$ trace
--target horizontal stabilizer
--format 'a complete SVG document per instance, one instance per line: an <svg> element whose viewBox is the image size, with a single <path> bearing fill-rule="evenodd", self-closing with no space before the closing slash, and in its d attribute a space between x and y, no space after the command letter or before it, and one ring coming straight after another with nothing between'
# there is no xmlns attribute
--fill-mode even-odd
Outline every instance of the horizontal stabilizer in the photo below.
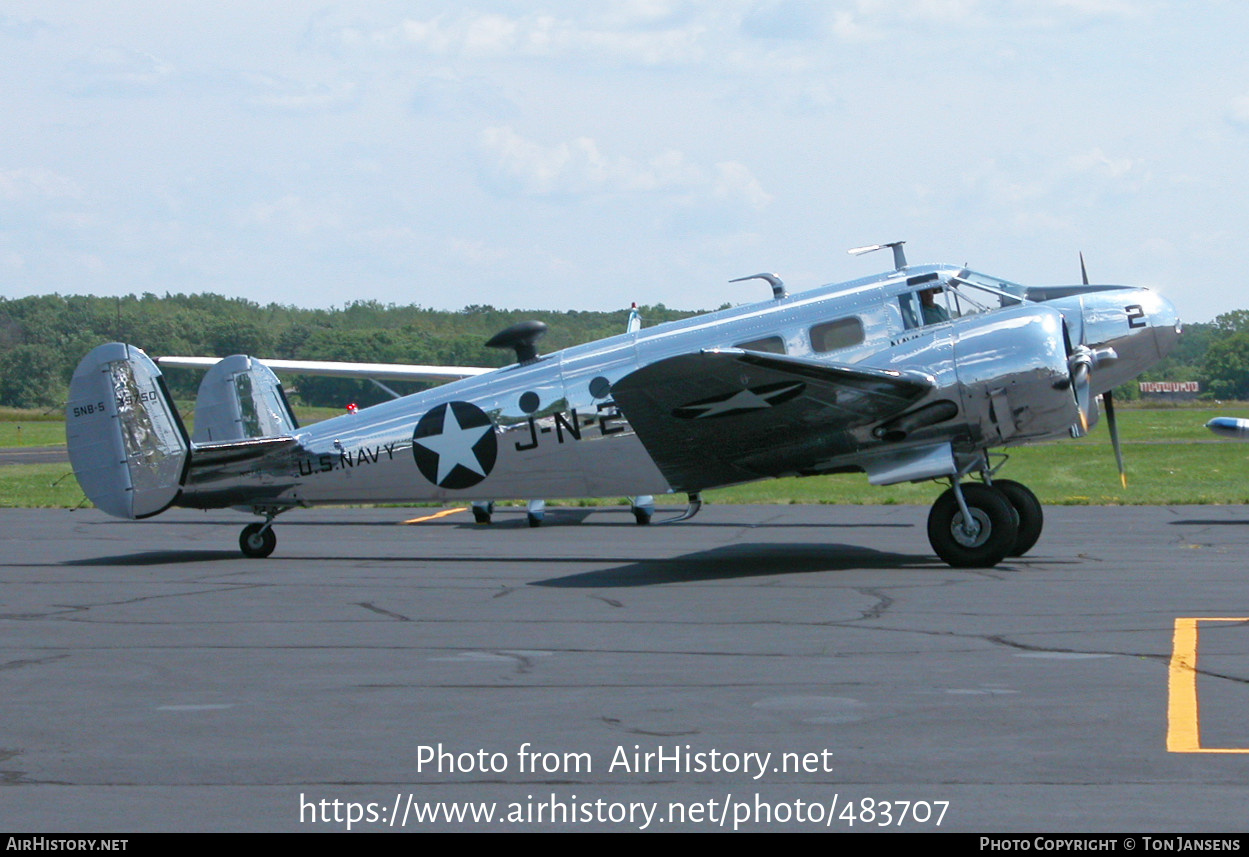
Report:
<svg viewBox="0 0 1249 857"><path fill-rule="evenodd" d="M188 460L189 443L184 426L163 382L159 368L139 349L122 343L110 343L93 349L79 364L72 379L66 413L68 454L76 477L85 494L96 506L111 515L124 518L142 518L157 514L173 503L180 493Z"/></svg>
<svg viewBox="0 0 1249 857"><path fill-rule="evenodd" d="M276 452L294 448L299 442L289 435L218 443L195 444L192 453L191 467L193 471L255 460Z"/></svg>
<svg viewBox="0 0 1249 857"><path fill-rule="evenodd" d="M333 377L345 377L367 379L410 381L449 381L484 374L495 370L481 367L437 366L414 364L391 364L263 359L263 364L276 372ZM209 369L220 362L220 358L202 357L168 356L156 358L156 362L162 367L176 368Z"/></svg>
<svg viewBox="0 0 1249 857"><path fill-rule="evenodd" d="M612 396L671 486L677 491L692 491L764 477L800 472L834 456L854 451L863 443L851 433L899 414L927 395L936 384L927 374L832 364L798 358L731 349L675 356L653 363L622 378L612 386Z"/></svg>

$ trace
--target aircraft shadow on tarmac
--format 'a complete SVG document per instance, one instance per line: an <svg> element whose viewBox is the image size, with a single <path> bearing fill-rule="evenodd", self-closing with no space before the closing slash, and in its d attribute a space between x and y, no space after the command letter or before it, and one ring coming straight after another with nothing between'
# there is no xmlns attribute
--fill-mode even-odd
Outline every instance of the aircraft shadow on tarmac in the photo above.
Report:
<svg viewBox="0 0 1249 857"><path fill-rule="evenodd" d="M831 528L867 529L890 528L913 528L916 524L908 523L826 522L770 522L764 519L754 522L704 520L681 521L680 528L724 528L745 529L768 528L810 528L824 530ZM562 509L552 510L548 508L542 527L573 525L593 527L637 527L631 513L626 509L619 515L602 514L603 509ZM458 519L451 523L462 529L483 531L498 530L528 529L529 525L523 508L516 514L496 511L494 519L489 525L481 525L469 520ZM679 512L656 511L656 517L650 526L661 526L667 518L675 517Z"/></svg>
<svg viewBox="0 0 1249 857"><path fill-rule="evenodd" d="M569 588L616 588L756 577L775 577L780 575L866 569L949 569L934 557L897 554L858 546L826 543L777 545L764 543L731 545L677 557L641 560L610 568L531 582L533 586Z"/></svg>
<svg viewBox="0 0 1249 857"><path fill-rule="evenodd" d="M1187 519L1185 520L1175 520L1167 522L1173 526L1242 526L1249 525L1249 519L1235 520L1237 519Z"/></svg>
<svg viewBox="0 0 1249 857"><path fill-rule="evenodd" d="M122 555L66 560L58 564L66 566L151 566L183 564L188 563L230 561L243 558L238 551L224 550L155 550L157 551L131 553Z"/></svg>
<svg viewBox="0 0 1249 857"><path fill-rule="evenodd" d="M548 570L555 562L579 565L616 561L623 563L609 568L534 581L528 585L567 588L602 588L648 586L676 583L867 569L949 569L932 556L891 553L860 546L829 543L789 544L757 543L729 545L685 555L632 560L625 557L583 556L554 557L526 555L497 557L497 561L513 565L532 563ZM65 566L152 566L210 562L250 561L237 552L228 550L156 550L145 552L69 560L58 563ZM265 566L279 566L290 560L299 563L351 560L346 556L290 556L265 559ZM413 556L360 556L359 560L373 566L380 564L411 564ZM440 556L436 561L441 564L482 563L480 553L461 556Z"/></svg>

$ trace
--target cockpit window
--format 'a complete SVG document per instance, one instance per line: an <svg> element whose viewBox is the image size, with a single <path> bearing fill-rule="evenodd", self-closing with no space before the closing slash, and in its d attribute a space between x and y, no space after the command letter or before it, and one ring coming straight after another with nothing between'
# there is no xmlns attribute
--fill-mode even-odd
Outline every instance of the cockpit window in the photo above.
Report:
<svg viewBox="0 0 1249 857"><path fill-rule="evenodd" d="M964 279L960 276L951 279L949 293L953 308L959 316L985 312L1022 303L1021 295L1004 291L1000 286L1007 285L1023 290L1023 287L1001 281L985 283Z"/></svg>
<svg viewBox="0 0 1249 857"><path fill-rule="evenodd" d="M957 280L970 285L981 284L993 290L1004 292L1022 299L1026 292L1026 287L1020 284L964 269L956 276Z"/></svg>
<svg viewBox="0 0 1249 857"><path fill-rule="evenodd" d="M780 336L771 336L746 342L738 343L735 347L743 350L768 353L785 354L786 352L784 343Z"/></svg>
<svg viewBox="0 0 1249 857"><path fill-rule="evenodd" d="M906 292L899 295L898 299L905 329L913 329L921 326L919 312L917 308L917 300L915 292Z"/></svg>
<svg viewBox="0 0 1249 857"><path fill-rule="evenodd" d="M951 279L951 286L969 295L978 302L990 308L999 308L1021 304L1026 297L1027 287L1019 284L964 269Z"/></svg>
<svg viewBox="0 0 1249 857"><path fill-rule="evenodd" d="M827 352L845 348L860 344L864 341L864 330L861 320L857 317L851 317L823 323L814 326L809 330L813 350L817 352Z"/></svg>
<svg viewBox="0 0 1249 857"><path fill-rule="evenodd" d="M950 321L951 315L944 290L939 288L921 289L917 294L920 306L920 312L924 325L930 325ZM961 313L955 312L955 317Z"/></svg>
<svg viewBox="0 0 1249 857"><path fill-rule="evenodd" d="M945 322L951 318L945 290L938 287L902 293L898 298L905 328L910 329Z"/></svg>

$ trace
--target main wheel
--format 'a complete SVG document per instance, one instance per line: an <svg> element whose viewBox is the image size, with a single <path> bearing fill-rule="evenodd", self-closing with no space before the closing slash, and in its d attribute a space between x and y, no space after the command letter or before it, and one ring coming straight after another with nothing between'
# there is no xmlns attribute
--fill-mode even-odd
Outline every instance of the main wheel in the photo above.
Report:
<svg viewBox="0 0 1249 857"><path fill-rule="evenodd" d="M653 507L632 506L631 510L634 516L637 525L650 525L653 514Z"/></svg>
<svg viewBox="0 0 1249 857"><path fill-rule="evenodd" d="M239 543L242 554L252 558L265 558L272 554L276 546L276 536L271 526L267 526L260 523L253 523L246 526L240 534Z"/></svg>
<svg viewBox="0 0 1249 857"><path fill-rule="evenodd" d="M482 504L472 503L471 508L475 523L480 524L490 524L492 520L492 516L494 505L493 501Z"/></svg>
<svg viewBox="0 0 1249 857"><path fill-rule="evenodd" d="M1005 495L988 486L977 484L963 484L961 488L972 520L967 527L953 489L945 491L933 505L928 518L927 529L931 546L939 557L953 567L992 567L1006 557L1015 545L1019 529L1016 515Z"/></svg>
<svg viewBox="0 0 1249 857"><path fill-rule="evenodd" d="M1019 521L1017 538L1014 545L1007 556L1023 556L1035 545L1041 534L1044 522L1042 505L1034 493L1023 484L1010 480L994 480L992 486L1004 495L1017 513Z"/></svg>

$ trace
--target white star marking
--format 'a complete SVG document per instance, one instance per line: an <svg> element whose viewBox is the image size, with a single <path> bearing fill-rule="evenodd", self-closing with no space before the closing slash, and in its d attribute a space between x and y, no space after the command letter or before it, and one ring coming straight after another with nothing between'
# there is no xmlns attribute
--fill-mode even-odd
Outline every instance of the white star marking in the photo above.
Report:
<svg viewBox="0 0 1249 857"><path fill-rule="evenodd" d="M748 409L760 409L770 407L770 403L750 390L746 389L735 394L731 397L719 402L710 403L697 406L704 410L695 418L700 419L711 417L723 413L735 410Z"/></svg>
<svg viewBox="0 0 1249 857"><path fill-rule="evenodd" d="M445 408L443 424L439 435L417 438L414 442L438 454L438 472L436 481L440 486L456 465L460 465L484 477L486 474L473 450L473 446L487 433L493 429L489 424L477 427L461 428L452 408L449 403Z"/></svg>

